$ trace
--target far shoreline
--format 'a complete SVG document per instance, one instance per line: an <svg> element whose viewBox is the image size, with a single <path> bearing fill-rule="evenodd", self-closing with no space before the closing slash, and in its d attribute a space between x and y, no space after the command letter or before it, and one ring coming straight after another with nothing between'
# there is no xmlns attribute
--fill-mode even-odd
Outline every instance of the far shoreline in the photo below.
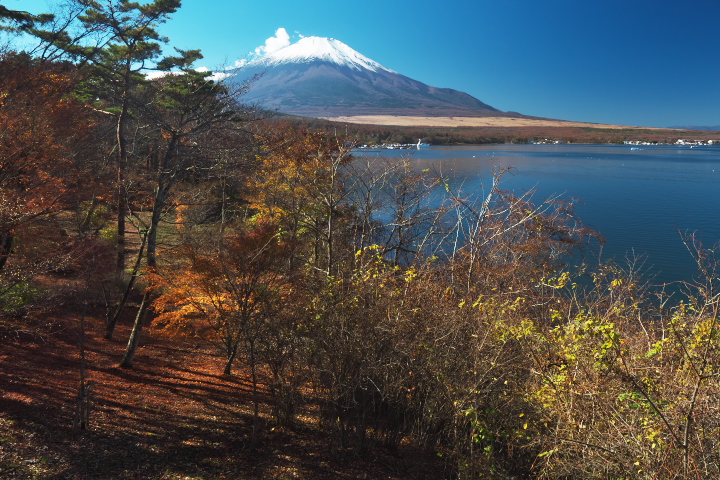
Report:
<svg viewBox="0 0 720 480"><path fill-rule="evenodd" d="M681 130L668 128L633 126L629 126L547 119L507 117L458 117L401 116L381 115L358 115L354 116L316 117L327 121L369 125L408 127L495 127L505 128L520 127L556 127L589 128L620 130L627 129L660 130Z"/></svg>
<svg viewBox="0 0 720 480"><path fill-rule="evenodd" d="M584 122L575 122L538 117L512 117L499 115L486 117L383 115L360 115L326 116L298 116L284 115L277 118L304 123L314 129L337 133L341 131L358 144L417 144L418 140L433 145L561 143L586 144L606 144L641 143L672 144L679 142L720 142L720 131L691 130L679 128L642 127Z"/></svg>

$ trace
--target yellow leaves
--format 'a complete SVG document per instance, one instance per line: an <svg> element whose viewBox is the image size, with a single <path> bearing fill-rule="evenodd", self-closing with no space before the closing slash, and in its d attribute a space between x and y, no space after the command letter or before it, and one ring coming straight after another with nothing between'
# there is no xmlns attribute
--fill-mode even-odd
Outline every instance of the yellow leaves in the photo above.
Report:
<svg viewBox="0 0 720 480"><path fill-rule="evenodd" d="M539 458L548 457L552 455L558 451L560 449L556 448L555 448L542 452L539 454L538 455Z"/></svg>
<svg viewBox="0 0 720 480"><path fill-rule="evenodd" d="M484 296L481 294L473 304L472 307L474 308L478 308L481 312L484 311L484 308L482 304L483 298Z"/></svg>
<svg viewBox="0 0 720 480"><path fill-rule="evenodd" d="M549 287L555 289L561 289L565 287L571 279L570 272L565 271L557 275L552 276L544 277L538 282L540 286L544 286Z"/></svg>
<svg viewBox="0 0 720 480"><path fill-rule="evenodd" d="M405 271L405 281L408 283L412 282L413 280L417 279L418 275L418 271L414 268L411 268Z"/></svg>
<svg viewBox="0 0 720 480"><path fill-rule="evenodd" d="M671 340L669 338L665 338L655 343L652 347L646 354L646 358L650 358L662 352L665 344Z"/></svg>

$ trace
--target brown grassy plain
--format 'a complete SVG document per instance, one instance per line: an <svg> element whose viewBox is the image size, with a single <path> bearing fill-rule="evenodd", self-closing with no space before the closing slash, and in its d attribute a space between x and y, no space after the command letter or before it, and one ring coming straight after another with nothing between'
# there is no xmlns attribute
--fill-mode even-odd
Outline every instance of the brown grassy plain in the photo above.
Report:
<svg viewBox="0 0 720 480"><path fill-rule="evenodd" d="M313 118L309 117L297 118L298 122L305 123L312 128L327 131L343 132L363 143L416 143L420 137L424 142L434 145L472 144L523 143L554 141L583 144L621 144L626 141L633 141L670 144L680 139L691 140L720 141L720 131L707 131L614 125L585 122L574 122L533 117L496 116L492 117L441 117L364 115L359 116Z"/></svg>
<svg viewBox="0 0 720 480"><path fill-rule="evenodd" d="M617 129L638 128L645 127L615 125L584 122L576 122L552 119L504 117L445 117L409 116L366 115L360 116L320 117L326 120L337 122L344 122L357 124L395 126L424 127L497 127L505 128L512 127L564 127L587 128ZM646 129L657 130L668 130L649 127Z"/></svg>

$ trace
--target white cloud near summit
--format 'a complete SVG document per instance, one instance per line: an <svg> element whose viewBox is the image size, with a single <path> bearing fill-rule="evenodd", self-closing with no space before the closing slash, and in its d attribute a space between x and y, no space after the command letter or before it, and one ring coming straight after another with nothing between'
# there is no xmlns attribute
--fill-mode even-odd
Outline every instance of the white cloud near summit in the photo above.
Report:
<svg viewBox="0 0 720 480"><path fill-rule="evenodd" d="M266 39L265 44L256 48L254 53L259 56L262 56L273 53L281 49L290 45L290 36L287 32L286 29L281 27L276 31L275 36Z"/></svg>
<svg viewBox="0 0 720 480"><path fill-rule="evenodd" d="M254 51L248 53L247 58L238 59L230 69L235 68L241 68L252 61L256 60L291 45L291 38L286 29L282 27L277 29L274 36L266 39L264 44L254 49ZM304 37L296 31L295 33L301 38Z"/></svg>

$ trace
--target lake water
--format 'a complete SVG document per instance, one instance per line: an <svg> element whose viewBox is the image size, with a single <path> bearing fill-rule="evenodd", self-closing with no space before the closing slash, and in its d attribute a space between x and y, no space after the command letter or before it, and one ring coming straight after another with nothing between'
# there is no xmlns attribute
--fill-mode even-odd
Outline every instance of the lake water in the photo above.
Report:
<svg viewBox="0 0 720 480"><path fill-rule="evenodd" d="M393 157L410 156L413 167L418 169L435 168L468 193L487 191L492 181L493 170L512 167L512 174L504 175L501 188L519 193L534 189L536 202L555 194L578 198L581 202L575 211L584 222L601 233L607 241L601 252L602 259L614 258L622 264L625 257L641 257L646 278L656 285L678 281L690 281L697 276L697 269L677 231L697 232L708 247L720 240L720 146L680 146L578 145L468 145L447 147L433 147L417 150L362 150L357 155Z"/></svg>

